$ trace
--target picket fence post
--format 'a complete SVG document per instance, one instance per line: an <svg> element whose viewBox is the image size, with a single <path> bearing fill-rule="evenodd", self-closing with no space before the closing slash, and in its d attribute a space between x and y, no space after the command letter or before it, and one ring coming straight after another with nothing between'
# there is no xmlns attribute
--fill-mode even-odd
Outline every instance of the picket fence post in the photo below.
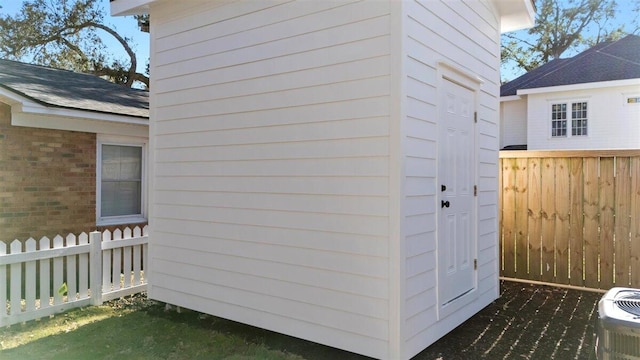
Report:
<svg viewBox="0 0 640 360"><path fill-rule="evenodd" d="M98 231L90 232L90 287L91 291L92 305L100 305L103 303L102 298L102 244L101 246L102 238L102 233Z"/></svg>

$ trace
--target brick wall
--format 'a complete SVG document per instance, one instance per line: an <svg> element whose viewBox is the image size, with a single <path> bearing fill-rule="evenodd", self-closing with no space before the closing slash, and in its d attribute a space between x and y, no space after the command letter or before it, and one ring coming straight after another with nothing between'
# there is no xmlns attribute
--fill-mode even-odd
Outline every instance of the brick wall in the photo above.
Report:
<svg viewBox="0 0 640 360"><path fill-rule="evenodd" d="M39 238L43 236L51 237L57 234L77 233L95 230L96 134L10 126L10 107L0 102L0 240L9 241L17 238L23 240L29 237Z"/></svg>

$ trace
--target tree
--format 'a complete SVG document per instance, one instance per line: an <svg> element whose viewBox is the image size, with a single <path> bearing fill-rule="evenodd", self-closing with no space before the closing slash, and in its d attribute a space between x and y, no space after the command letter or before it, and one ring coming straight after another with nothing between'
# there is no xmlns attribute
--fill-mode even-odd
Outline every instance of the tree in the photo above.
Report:
<svg viewBox="0 0 640 360"><path fill-rule="evenodd" d="M508 34L504 34L501 46L501 63L510 63L525 71L529 71L552 60L557 59L570 50L579 50L606 41L620 39L626 32L622 25L616 25L612 22L616 14L617 3L613 0L536 0L537 9L535 26L526 31Z"/></svg>
<svg viewBox="0 0 640 360"><path fill-rule="evenodd" d="M116 83L131 87L136 81L144 83L148 88L149 82L148 76L137 72L137 59L128 39L119 35L114 29L104 24L104 13L97 5L98 0L30 0L23 3L21 12L13 17L8 15L0 16L0 56L11 59L24 61L53 67L94 74L108 79ZM107 52L106 47L100 35L105 34L117 40L128 56L127 60L116 59Z"/></svg>

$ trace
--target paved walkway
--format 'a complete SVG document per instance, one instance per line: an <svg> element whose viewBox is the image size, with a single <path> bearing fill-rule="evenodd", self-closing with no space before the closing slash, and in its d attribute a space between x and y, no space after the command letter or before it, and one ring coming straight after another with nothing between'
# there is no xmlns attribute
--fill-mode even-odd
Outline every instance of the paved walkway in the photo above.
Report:
<svg viewBox="0 0 640 360"><path fill-rule="evenodd" d="M595 359L594 348L594 326L598 316L597 303L604 294L598 293L519 283L506 281L501 283L501 297L479 313L415 357L414 360L503 359L588 359Z"/></svg>

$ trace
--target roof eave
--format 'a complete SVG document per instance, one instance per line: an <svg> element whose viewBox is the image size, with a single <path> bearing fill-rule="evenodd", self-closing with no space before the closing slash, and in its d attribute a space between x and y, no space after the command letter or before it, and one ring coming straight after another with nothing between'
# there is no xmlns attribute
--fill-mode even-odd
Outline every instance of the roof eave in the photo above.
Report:
<svg viewBox="0 0 640 360"><path fill-rule="evenodd" d="M509 95L507 96L501 96L500 98L500 102L505 102L521 100L522 98L522 96L516 95Z"/></svg>
<svg viewBox="0 0 640 360"><path fill-rule="evenodd" d="M501 33L530 28L535 24L535 6L533 0L493 0L494 5L498 11L500 19L500 29Z"/></svg>
<svg viewBox="0 0 640 360"><path fill-rule="evenodd" d="M610 81L594 82L574 84L554 86L535 88L521 89L517 90L517 95L523 95L547 93L555 92L584 90L623 86L636 86L640 85L640 78L634 78L632 79L614 80Z"/></svg>
<svg viewBox="0 0 640 360"><path fill-rule="evenodd" d="M114 16L137 15L144 14L148 14L150 4L157 0L111 0L110 3L111 15Z"/></svg>
<svg viewBox="0 0 640 360"><path fill-rule="evenodd" d="M11 108L12 120L12 125L75 131L89 132L126 133L126 131L119 131L120 128L143 128L147 130L135 130L136 133L148 132L149 121L148 117L107 113L94 111L46 106L0 86L0 102L8 104ZM95 126L98 122L101 126Z"/></svg>

